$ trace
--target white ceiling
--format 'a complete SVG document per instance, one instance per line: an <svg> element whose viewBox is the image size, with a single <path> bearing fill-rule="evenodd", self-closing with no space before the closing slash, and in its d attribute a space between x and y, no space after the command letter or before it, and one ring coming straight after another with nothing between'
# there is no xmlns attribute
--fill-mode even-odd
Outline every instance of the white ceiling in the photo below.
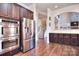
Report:
<svg viewBox="0 0 79 59"><path fill-rule="evenodd" d="M47 8L49 8L53 10L60 8L61 8L75 4L73 3L38 3L37 5L37 9L42 12L46 13L47 12ZM55 6L58 6L58 8L55 8Z"/></svg>
<svg viewBox="0 0 79 59"><path fill-rule="evenodd" d="M32 5L33 4L35 3L22 3L28 6Z"/></svg>
<svg viewBox="0 0 79 59"><path fill-rule="evenodd" d="M38 12L40 12L45 15L47 14L47 8L49 8L53 10L57 10L56 9L65 7L70 6L78 3L36 3L36 7ZM33 3L23 3L28 6L35 4ZM57 8L55 8L56 5Z"/></svg>

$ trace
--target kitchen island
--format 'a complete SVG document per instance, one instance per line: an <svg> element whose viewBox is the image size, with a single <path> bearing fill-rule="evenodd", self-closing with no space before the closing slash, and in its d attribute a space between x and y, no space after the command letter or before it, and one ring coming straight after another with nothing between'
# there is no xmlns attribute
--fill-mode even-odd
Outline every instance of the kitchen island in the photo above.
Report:
<svg viewBox="0 0 79 59"><path fill-rule="evenodd" d="M70 45L79 46L79 30L77 29L73 29L71 30L54 30L49 32L49 42L62 44Z"/></svg>

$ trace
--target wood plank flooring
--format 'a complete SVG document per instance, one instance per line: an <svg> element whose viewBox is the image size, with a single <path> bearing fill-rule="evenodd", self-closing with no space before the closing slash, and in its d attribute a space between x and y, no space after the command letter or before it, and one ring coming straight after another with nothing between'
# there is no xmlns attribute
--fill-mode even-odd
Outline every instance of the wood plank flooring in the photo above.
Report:
<svg viewBox="0 0 79 59"><path fill-rule="evenodd" d="M54 43L51 43L47 44L43 39L39 39L38 43L37 44L36 48L33 49L25 53L20 52L14 55L15 56L79 56L79 47L77 46L66 45Z"/></svg>

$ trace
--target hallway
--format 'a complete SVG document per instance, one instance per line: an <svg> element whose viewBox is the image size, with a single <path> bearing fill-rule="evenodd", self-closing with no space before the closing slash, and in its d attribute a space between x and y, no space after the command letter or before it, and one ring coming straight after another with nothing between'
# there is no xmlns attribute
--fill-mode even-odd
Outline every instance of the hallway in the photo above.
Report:
<svg viewBox="0 0 79 59"><path fill-rule="evenodd" d="M25 53L20 52L14 55L15 56L78 56L79 54L79 47L75 46L64 45L55 43L51 43L47 44L44 40L40 39L38 42L38 43L36 48L29 51Z"/></svg>

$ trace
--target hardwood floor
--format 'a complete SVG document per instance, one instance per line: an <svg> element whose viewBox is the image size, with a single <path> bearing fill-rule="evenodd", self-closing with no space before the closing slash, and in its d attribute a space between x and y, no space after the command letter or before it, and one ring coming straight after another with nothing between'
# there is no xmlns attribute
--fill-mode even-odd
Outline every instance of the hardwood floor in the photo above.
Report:
<svg viewBox="0 0 79 59"><path fill-rule="evenodd" d="M79 47L77 46L63 45L64 44L51 43L47 44L43 39L39 39L38 43L37 44L36 48L33 49L25 53L20 52L14 55L15 56L78 56L79 54Z"/></svg>

